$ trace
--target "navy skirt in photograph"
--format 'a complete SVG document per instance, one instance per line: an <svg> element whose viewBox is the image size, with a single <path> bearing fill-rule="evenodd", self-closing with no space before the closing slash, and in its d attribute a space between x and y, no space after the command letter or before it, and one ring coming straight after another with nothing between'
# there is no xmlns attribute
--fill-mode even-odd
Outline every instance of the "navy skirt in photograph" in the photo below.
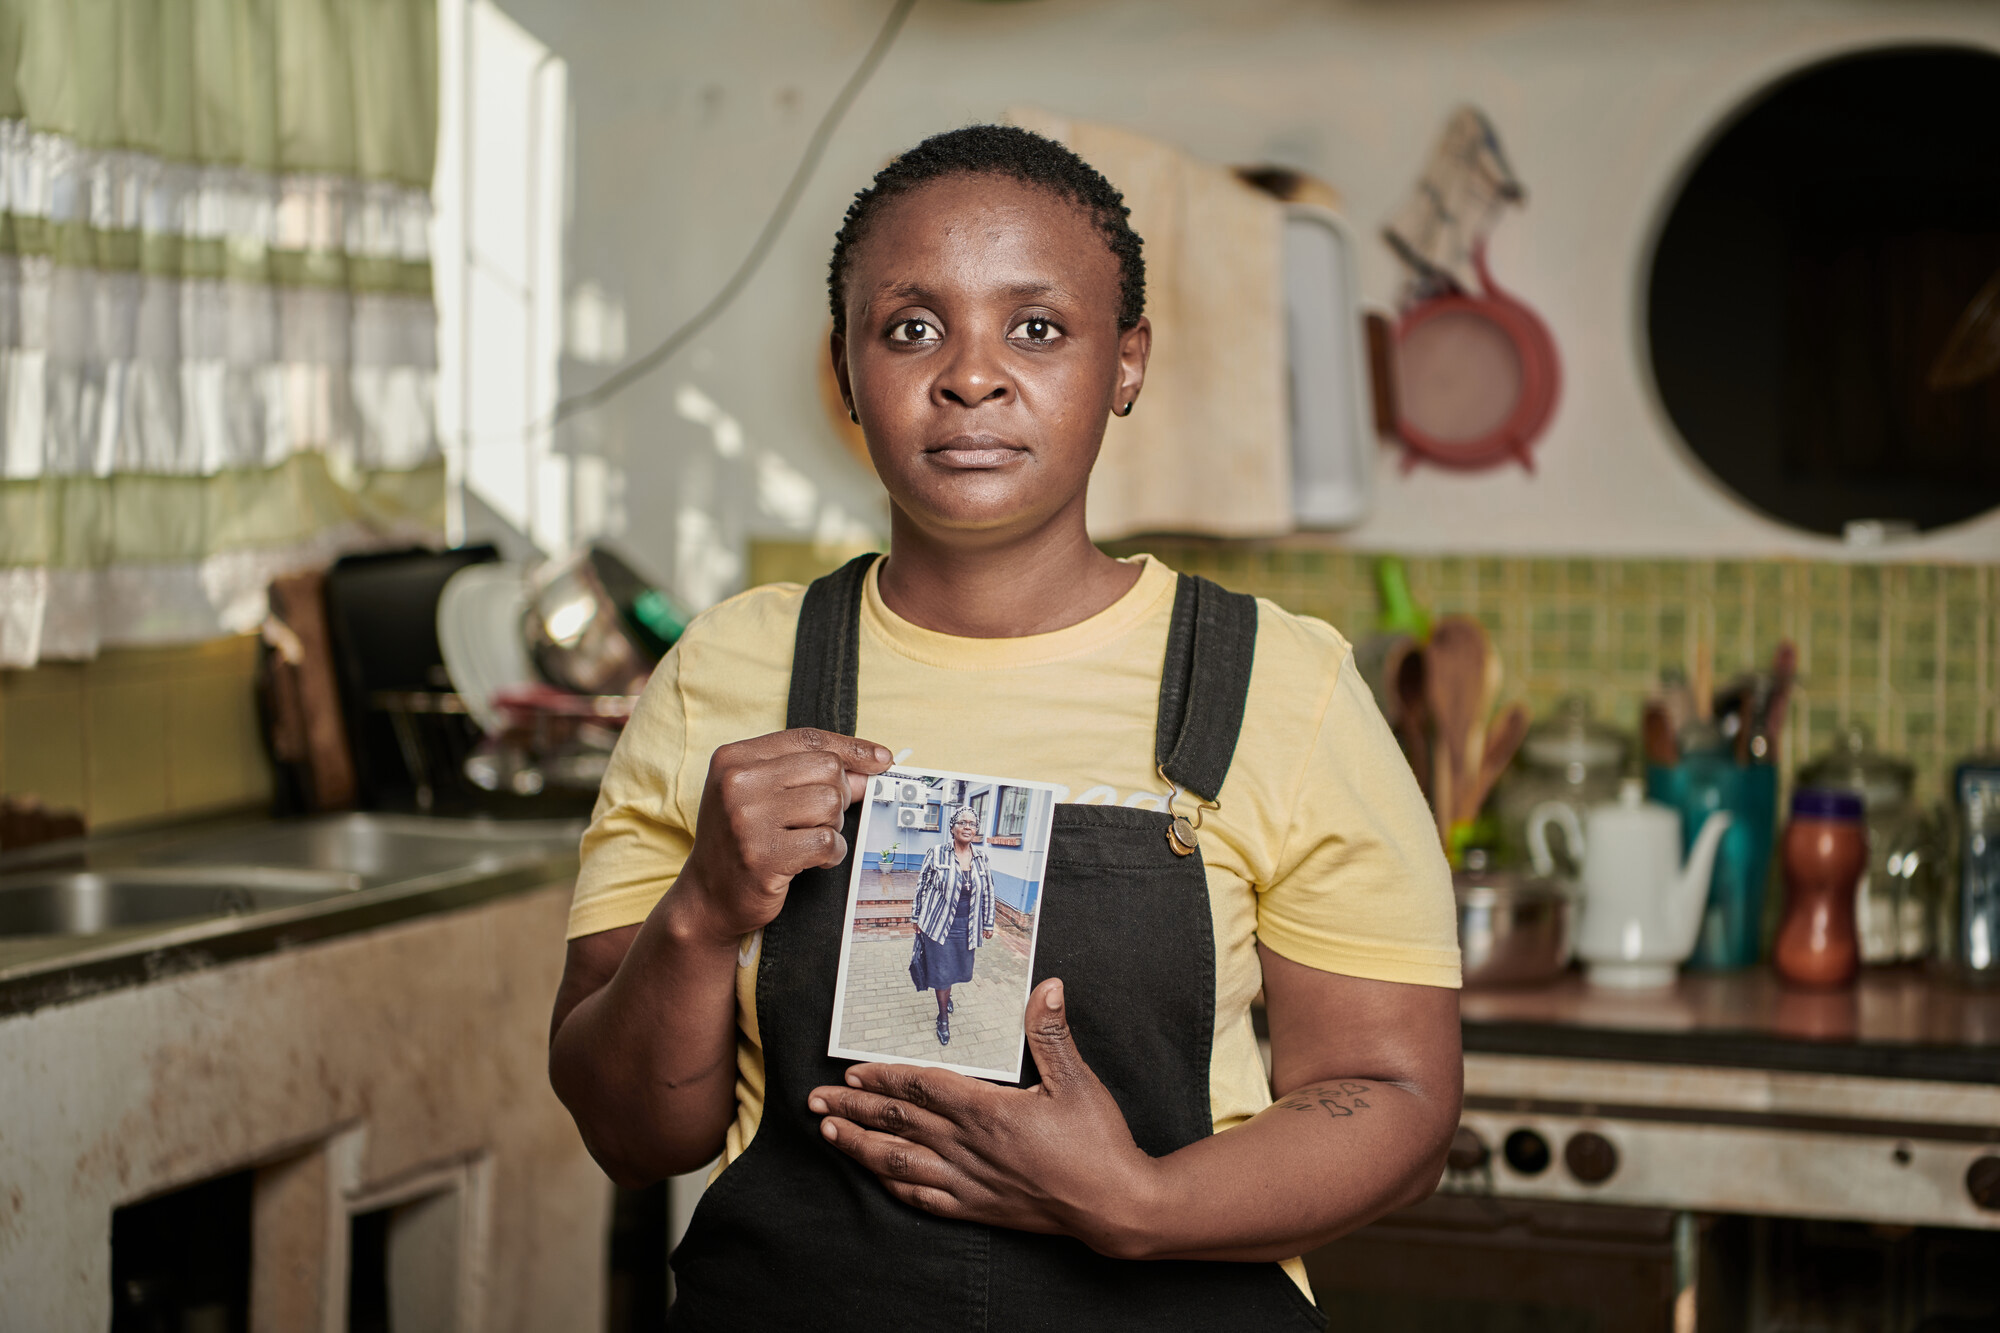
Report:
<svg viewBox="0 0 2000 1333"><path fill-rule="evenodd" d="M937 990L971 981L974 967L974 951L969 942L972 894L960 894L957 900L947 932L948 943L939 943L918 930L917 939L930 989Z"/></svg>

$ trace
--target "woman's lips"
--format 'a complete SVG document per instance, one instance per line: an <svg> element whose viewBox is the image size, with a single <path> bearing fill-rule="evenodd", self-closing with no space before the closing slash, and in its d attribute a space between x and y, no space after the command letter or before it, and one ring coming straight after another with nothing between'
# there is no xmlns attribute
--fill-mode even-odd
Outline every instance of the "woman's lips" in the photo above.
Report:
<svg viewBox="0 0 2000 1333"><path fill-rule="evenodd" d="M955 469L980 470L1002 467L1027 453L1024 447L991 437L959 437L928 448L926 454L941 465Z"/></svg>

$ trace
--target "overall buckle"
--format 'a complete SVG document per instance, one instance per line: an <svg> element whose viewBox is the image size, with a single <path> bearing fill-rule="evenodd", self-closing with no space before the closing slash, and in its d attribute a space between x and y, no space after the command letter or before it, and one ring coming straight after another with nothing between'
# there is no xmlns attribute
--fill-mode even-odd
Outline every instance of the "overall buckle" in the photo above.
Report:
<svg viewBox="0 0 2000 1333"><path fill-rule="evenodd" d="M1174 813L1173 806L1182 789L1166 775L1163 764L1155 767L1168 789L1166 811L1170 816L1167 838L1170 849L1178 856L1187 856L1196 851L1198 846L1198 830L1202 823L1204 811L1219 809L1219 803L1198 798L1192 819Z"/></svg>

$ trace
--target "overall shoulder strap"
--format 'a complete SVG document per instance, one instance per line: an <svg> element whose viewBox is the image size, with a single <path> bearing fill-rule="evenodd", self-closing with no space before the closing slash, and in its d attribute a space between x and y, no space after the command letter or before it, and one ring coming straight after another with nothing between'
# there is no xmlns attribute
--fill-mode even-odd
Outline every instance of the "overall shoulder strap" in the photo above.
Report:
<svg viewBox="0 0 2000 1333"><path fill-rule="evenodd" d="M859 656L859 616L867 574L879 556L871 552L812 582L805 593L797 626L787 711L787 728L813 727L844 735L855 734Z"/></svg>
<svg viewBox="0 0 2000 1333"><path fill-rule="evenodd" d="M1245 713L1257 631L1258 611L1254 597L1231 592L1199 576L1180 575L1162 672L1156 740L1156 759L1170 782L1208 801L1217 800L1229 769Z"/></svg>

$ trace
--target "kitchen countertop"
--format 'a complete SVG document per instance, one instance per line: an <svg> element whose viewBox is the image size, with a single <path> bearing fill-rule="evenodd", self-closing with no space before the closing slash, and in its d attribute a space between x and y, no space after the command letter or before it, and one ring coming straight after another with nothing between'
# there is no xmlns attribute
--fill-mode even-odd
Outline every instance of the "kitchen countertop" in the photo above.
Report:
<svg viewBox="0 0 2000 1333"><path fill-rule="evenodd" d="M582 820L496 821L351 814L300 821L235 818L109 837L0 856L0 876L70 870L261 865L347 872L355 888L296 905L186 921L133 926L89 935L0 936L0 1017L519 893L575 876ZM1623 991L1589 987L1575 970L1547 987L1466 990L1460 1000L1466 1052L1990 1083L2000 1083L2000 992L1959 989L1914 967L1865 970L1856 987L1832 992L1792 990L1764 968L1729 974L1684 974L1671 990Z"/></svg>
<svg viewBox="0 0 2000 1333"><path fill-rule="evenodd" d="M1550 986L1518 989L1468 989L1460 999L1466 1052L1564 1057L2000 1084L2000 992L1960 989L1915 967L1866 969L1855 987L1838 991L1804 991L1785 986L1766 968L1723 974L1685 973L1671 990L1622 991L1591 987L1574 971Z"/></svg>
<svg viewBox="0 0 2000 1333"><path fill-rule="evenodd" d="M251 866L342 874L352 887L310 902L196 919L128 926L89 934L0 936L0 1018L110 991L484 902L575 877L582 820L493 821L350 813L293 821L238 817L59 844L0 856L0 888L10 876L168 868L187 875L209 867Z"/></svg>

